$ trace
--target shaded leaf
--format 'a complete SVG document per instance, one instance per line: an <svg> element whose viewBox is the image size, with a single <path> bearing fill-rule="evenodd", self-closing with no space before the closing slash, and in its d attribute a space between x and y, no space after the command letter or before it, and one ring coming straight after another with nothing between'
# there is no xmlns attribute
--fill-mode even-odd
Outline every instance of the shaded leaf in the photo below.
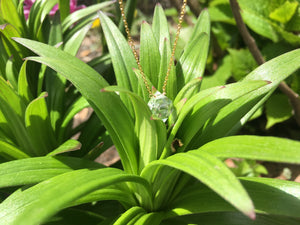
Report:
<svg viewBox="0 0 300 225"><path fill-rule="evenodd" d="M299 190L300 184L295 182L266 178L241 178L241 182L253 201L257 213L263 213L271 215L277 215L291 217L299 217L298 209L300 205ZM188 187L179 195L175 198L174 202L169 205L173 208L167 217L172 217L178 215L183 215L197 213L217 212L228 211L235 211L235 209L207 187L200 183L196 183Z"/></svg>
<svg viewBox="0 0 300 225"><path fill-rule="evenodd" d="M274 125L278 123L282 122L288 119L292 116L292 110L293 110L286 95L282 94L273 94L268 100L265 105L267 120L266 129L268 129Z"/></svg>
<svg viewBox="0 0 300 225"><path fill-rule="evenodd" d="M109 85L97 72L80 60L68 54L53 47L43 44L25 39L18 39L16 40L43 57L32 57L29 59L39 62L44 63L52 68L71 81L74 85L88 101L95 111L109 132L114 143L120 155L125 170L133 173L137 173L137 167L138 169L136 154L136 148L137 140L133 133L134 127L132 119L128 111L120 99L116 94L107 92L100 92L100 90Z"/></svg>
<svg viewBox="0 0 300 225"><path fill-rule="evenodd" d="M111 168L103 168L105 169L91 170L85 170L87 169L73 171L56 176L25 190L20 189L15 192L0 204L0 220L6 224L21 224L26 225L39 224L46 221L50 217L61 210L73 201L100 188L103 188L107 186L121 182L130 182L130 181L141 184L144 189L148 190L148 185L147 181L137 176L127 174L120 170Z"/></svg>
<svg viewBox="0 0 300 225"><path fill-rule="evenodd" d="M55 157L37 157L17 160L0 164L0 188L7 187L34 184L35 184L45 180L63 173L69 172L76 169L81 169L85 168L96 169L103 168L104 166L95 162L87 160L71 157L67 157L57 156Z"/></svg>
<svg viewBox="0 0 300 225"><path fill-rule="evenodd" d="M212 155L200 150L195 150L184 153L178 153L167 158L167 159L155 161L151 163L143 170L141 175L149 180L151 180L156 167L159 165L163 165L175 168L189 174L199 180L205 184L227 201L243 213L251 218L255 218L254 207L252 202L247 193L242 186L233 173L220 161Z"/></svg>
<svg viewBox="0 0 300 225"><path fill-rule="evenodd" d="M258 160L279 162L294 163L300 164L300 142L298 141L275 137L266 137L242 135L243 136L234 136L217 139L202 146L200 149L221 158L241 158L254 159Z"/></svg>
<svg viewBox="0 0 300 225"><path fill-rule="evenodd" d="M68 140L59 146L59 147L47 154L47 156L53 156L59 154L61 154L67 152L79 150L81 147L81 143L78 141L73 139L69 139L71 140Z"/></svg>

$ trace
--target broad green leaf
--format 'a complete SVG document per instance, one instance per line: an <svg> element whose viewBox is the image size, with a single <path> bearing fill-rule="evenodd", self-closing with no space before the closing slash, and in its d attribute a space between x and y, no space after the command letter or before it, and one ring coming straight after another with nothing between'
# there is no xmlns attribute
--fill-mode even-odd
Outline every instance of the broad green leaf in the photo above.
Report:
<svg viewBox="0 0 300 225"><path fill-rule="evenodd" d="M60 146L49 153L48 152L47 156L54 156L58 154L61 154L67 152L79 150L81 147L81 143L78 141L73 139L69 139L71 140L68 140L62 144Z"/></svg>
<svg viewBox="0 0 300 225"><path fill-rule="evenodd" d="M161 51L161 55L160 59L161 59L160 63L160 67L158 77L158 83L156 87L158 91L163 92L163 87L169 64L171 55L171 51L170 42L168 39L164 39L162 43L161 44L162 49L159 51ZM175 72L174 68L172 68L170 72L171 73L173 73L171 76L174 76L174 71ZM177 85L176 83L174 89L178 90L177 89ZM171 66L173 67L175 66ZM172 85L171 83L170 85Z"/></svg>
<svg viewBox="0 0 300 225"><path fill-rule="evenodd" d="M95 13L98 11L111 5L114 2L108 1L107 2L103 2L98 4L95 4L80 10L74 12L70 14L63 20L62 25L63 32L64 32L68 29L75 23L82 19Z"/></svg>
<svg viewBox="0 0 300 225"><path fill-rule="evenodd" d="M140 217L145 214L146 214L146 211L142 208L138 206L135 206L129 209L121 215L118 219L114 224L115 225L125 225L130 224L134 221L131 220L135 220L136 222L137 218L135 217Z"/></svg>
<svg viewBox="0 0 300 225"><path fill-rule="evenodd" d="M254 207L252 202L247 193L242 186L233 173L219 160L212 155L205 152L200 150L191 151L184 153L178 153L167 158L167 159L155 161L151 163L142 171L141 176L146 178L150 181L157 166L162 165L168 166L182 171L194 177L199 180L206 185L239 210L251 218L255 218Z"/></svg>
<svg viewBox="0 0 300 225"><path fill-rule="evenodd" d="M60 43L63 42L63 37L61 24L60 19L58 14L55 14L51 20L49 30L49 32L47 44L51 45L52 46L58 46L58 48L62 48L61 47Z"/></svg>
<svg viewBox="0 0 300 225"><path fill-rule="evenodd" d="M280 14L284 14L279 21L283 22L287 21L294 14L298 3L294 1L289 4L288 1L277 0L279 1L264 0L250 1L240 0L239 3L243 17L248 26L253 30L259 34L272 40L275 42L282 40L284 40L295 46L298 46L300 42L300 37L291 32L287 32L284 28L283 24L278 24L278 21L274 21L269 17L273 17L273 19L278 20Z"/></svg>
<svg viewBox="0 0 300 225"><path fill-rule="evenodd" d="M58 0L60 15L60 20L63 21L64 21L64 20L70 13L70 0Z"/></svg>
<svg viewBox="0 0 300 225"><path fill-rule="evenodd" d="M201 83L202 83L202 78L200 77L193 79L187 83L185 85L179 92L176 97L174 101L174 105L176 106L181 100L186 99L184 100L189 100L193 95L199 91Z"/></svg>
<svg viewBox="0 0 300 225"><path fill-rule="evenodd" d="M267 120L266 129L268 129L277 123L283 122L284 121L288 119L292 116L292 110L293 110L286 95L282 94L273 94L268 100L265 105Z"/></svg>
<svg viewBox="0 0 300 225"><path fill-rule="evenodd" d="M279 37L276 31L272 25L271 22L268 17L269 17L269 13L270 13L274 10L280 5L279 1L259 0L255 1L239 0L239 4L243 18L243 19L248 26L253 30L259 34L270 39L275 42L279 41Z"/></svg>
<svg viewBox="0 0 300 225"><path fill-rule="evenodd" d="M280 36L281 40L282 40L289 43L290 44L295 47L297 47L300 43L300 37L292 32L288 32L285 30L280 26L276 24L273 25L276 30Z"/></svg>
<svg viewBox="0 0 300 225"><path fill-rule="evenodd" d="M48 94L47 100L47 104L49 111L51 125L52 129L56 132L56 130L60 128L59 127L65 108L64 109L65 104L64 103L66 100L66 85L67 81L66 78L55 71L51 70L47 69L49 70L46 70L44 76L45 88Z"/></svg>
<svg viewBox="0 0 300 225"><path fill-rule="evenodd" d="M213 87L215 88L208 89L201 92L192 97L189 101L190 102L187 106L185 101L181 104L183 105L181 108L180 113L172 129L167 141L165 148L161 157L161 158L165 158L167 156L171 153L171 145L174 140L177 133L185 118L190 112L196 104L206 97L218 91L221 87ZM171 121L173 122L174 119L173 119L171 115Z"/></svg>
<svg viewBox="0 0 300 225"><path fill-rule="evenodd" d="M193 29L192 34L188 43L186 47L184 48L186 49L190 48L192 44L194 39L198 38L201 33L206 33L208 36L208 40L210 40L210 34L211 30L210 21L210 16L208 10L204 9L199 16L196 23L194 28Z"/></svg>
<svg viewBox="0 0 300 225"><path fill-rule="evenodd" d="M62 121L59 125L59 130L58 137L59 141L62 141L64 138L66 134L66 130L70 122L71 122L75 115L83 109L89 106L89 104L85 98L81 97L77 98L79 99L74 100L67 110L65 111L64 116L62 119Z"/></svg>
<svg viewBox="0 0 300 225"><path fill-rule="evenodd" d="M48 94L47 100L47 104L49 111L51 126L55 133L59 126L60 121L61 123L61 118L64 112L64 107L66 87L67 79L54 71L49 69L45 71L44 80L45 78L45 89ZM58 46L57 49L63 49L62 45L59 44L63 42L63 37L61 23L59 14L55 14L51 21L51 25L49 29L49 35L47 44L53 46Z"/></svg>
<svg viewBox="0 0 300 225"><path fill-rule="evenodd" d="M153 32L152 31L151 27L148 23L144 22L143 21L141 28L140 52L140 63L145 74L151 80L152 84L156 87L158 86L158 76L160 68L160 60L161 56L160 55L158 42L156 40Z"/></svg>
<svg viewBox="0 0 300 225"><path fill-rule="evenodd" d="M110 86L110 87L105 88L105 91L117 91L122 93L126 93L130 98L134 109L135 115L135 131L137 136L139 140L139 146L140 150L139 154L140 158L139 167L139 172L148 164L153 161L158 159L160 156L164 145L166 140L166 129L164 123L160 120L153 120L151 117L151 112L147 104L143 100L142 98L135 94L119 87Z"/></svg>
<svg viewBox="0 0 300 225"><path fill-rule="evenodd" d="M180 121L183 119L182 125L178 131L178 136L184 144L181 149L182 151L187 148L188 145L193 138L202 127L207 120L214 117L218 112L218 111L231 102L248 93L256 90L268 84L268 82L264 81L254 81L250 82L236 83L224 86L214 93L206 97L199 101L194 105L194 102L198 99L197 94L193 97L183 106L182 111L177 120ZM175 131L176 123L172 131ZM190 104L192 104L192 110ZM188 116L187 113L191 113Z"/></svg>
<svg viewBox="0 0 300 225"><path fill-rule="evenodd" d="M68 172L73 170L87 168L91 169L95 169L104 168L104 166L100 164L88 160L70 157L55 156L57 157L37 157L25 159L21 159L8 162L0 164L0 188L8 187L35 184L48 179L57 175Z"/></svg>
<svg viewBox="0 0 300 225"><path fill-rule="evenodd" d="M9 138L15 141L20 148L27 154L32 156L34 154L33 147L25 127L23 118L25 113L25 105L21 98L15 92L5 81L1 76L0 78L0 118L4 124L2 126L5 130L5 134L9 134Z"/></svg>
<svg viewBox="0 0 300 225"><path fill-rule="evenodd" d="M135 223L137 225L160 225L162 220L163 220L164 214L165 213L157 212L150 212L152 213L148 213L140 217Z"/></svg>
<svg viewBox="0 0 300 225"><path fill-rule="evenodd" d="M232 72L231 72L234 79L237 81L241 80L243 78L253 70L257 67L257 63L248 49L242 49L238 50L234 49L228 49L229 54L231 57Z"/></svg>
<svg viewBox="0 0 300 225"><path fill-rule="evenodd" d="M18 94L23 100L25 104L28 104L31 100L32 102L33 98L29 85L27 77L27 71L26 73L27 66L27 62L29 61L25 60L19 72L18 83Z"/></svg>
<svg viewBox="0 0 300 225"><path fill-rule="evenodd" d="M0 8L1 16L5 22L12 24L16 29L17 29L19 33L24 35L25 33L24 28L26 27L24 19L22 20L17 11L17 9L16 5L13 4L13 1L1 1L0 4Z"/></svg>
<svg viewBox="0 0 300 225"><path fill-rule="evenodd" d="M32 156L34 155L32 143L31 142L23 121L16 113L14 109L4 100L0 97L0 121L4 124L0 126L4 133L6 137L16 143L17 147L21 149L27 154L31 155Z"/></svg>
<svg viewBox="0 0 300 225"><path fill-rule="evenodd" d="M24 55L21 55L22 53L20 46L19 46L15 43L10 40L11 37L21 37L21 35L16 28L16 27L11 24L2 24L0 27L1 34L5 36L11 44L17 51L21 56L21 57Z"/></svg>
<svg viewBox="0 0 300 225"><path fill-rule="evenodd" d="M167 167L161 166L159 168L158 166L155 172L156 175L152 177L151 184L152 182L152 188L154 195L154 210L165 208L169 208L170 199L172 198L175 190L176 189L181 187L178 187L179 183L181 177L188 174L182 174L182 172L171 167Z"/></svg>
<svg viewBox="0 0 300 225"><path fill-rule="evenodd" d="M295 182L266 178L241 178L241 182L244 187L253 201L257 213L263 213L271 215L277 215L291 217L300 217L298 211L300 204L299 192L300 188L300 184ZM171 210L166 217L173 217L177 215L183 215L197 213L231 211L235 211L235 209L202 183L196 183L184 189L170 205Z"/></svg>
<svg viewBox="0 0 300 225"><path fill-rule="evenodd" d="M212 22L221 22L230 24L235 25L235 22L230 5L228 1L221 1L220 4L212 5L212 4L208 7L208 11Z"/></svg>
<svg viewBox="0 0 300 225"><path fill-rule="evenodd" d="M266 137L242 135L243 136L234 136L217 139L202 146L200 149L214 155L214 156L224 158L243 158L261 160L266 161L270 161L290 163L295 163L300 164L300 142L287 139L280 138L274 137Z"/></svg>
<svg viewBox="0 0 300 225"><path fill-rule="evenodd" d="M220 63L218 68L213 75L209 76L205 76L203 77L203 81L201 84L201 90L204 90L213 87L223 85L225 85L227 80L231 77L232 73L231 74L232 68L232 61L230 56L228 55L224 57Z"/></svg>
<svg viewBox="0 0 300 225"><path fill-rule="evenodd" d="M0 25L0 30L1 46L3 49L2 48L3 53L4 51L6 52L1 54L7 54L7 59L2 63L4 64L8 63L5 61L7 60L10 58L11 58L14 63L14 66L17 68L21 67L22 63L22 57L24 57L24 50L22 47L18 46L14 42L11 38L14 37L20 37L20 35L14 26L10 24L2 24L4 25Z"/></svg>
<svg viewBox="0 0 300 225"><path fill-rule="evenodd" d="M155 36L156 40L159 45L159 49L162 57L164 57L164 54L168 55L170 57L171 54L170 37L168 24L166 16L162 7L160 4L157 4L154 11L152 28L154 36ZM168 47L168 51L167 54L165 53L164 48L164 43L165 41Z"/></svg>
<svg viewBox="0 0 300 225"><path fill-rule="evenodd" d="M27 106L25 114L25 125L31 140L34 146L34 151L37 156L45 155L49 152L56 146L56 142L53 130L52 130L49 116L46 104L45 97L47 97L47 93L42 93L41 96L34 100Z"/></svg>
<svg viewBox="0 0 300 225"><path fill-rule="evenodd" d="M19 159L28 158L31 156L29 156L18 148L12 144L9 143L2 140L0 140L0 155L8 160Z"/></svg>
<svg viewBox="0 0 300 225"><path fill-rule="evenodd" d="M208 213L193 214L184 216L176 217L173 219L164 221L164 225L175 225L173 224L179 225L194 224L198 224L200 220L203 224L208 225L263 225L287 225L285 224L294 225L299 225L300 219L293 218L281 216L271 215L257 214L256 219L252 220L246 217L238 212L210 212Z"/></svg>
<svg viewBox="0 0 300 225"><path fill-rule="evenodd" d="M87 64L97 71L99 74L103 74L104 78L111 84L115 83L115 77L112 75L114 74L113 71L111 59L109 53L107 53L100 56L93 58L91 61L87 62Z"/></svg>
<svg viewBox="0 0 300 225"><path fill-rule="evenodd" d="M278 85L282 81L292 74L295 70L299 69L300 55L300 50L295 50L277 57L265 63L246 76L243 82L247 80L267 80L271 82L270 84L256 91L254 91L240 98L223 108L213 122L207 126L203 133L199 138L199 143L206 143L211 140L233 134L244 124L249 120L256 110L259 109Z"/></svg>
<svg viewBox="0 0 300 225"><path fill-rule="evenodd" d="M31 57L32 60L44 63L64 76L69 79L87 100L93 108L109 132L114 143L120 155L125 170L133 173L137 173L138 166L137 163L136 152L137 140L133 133L134 127L132 119L129 113L120 99L115 93L101 92L99 91L108 85L106 81L94 70L78 59L64 52L52 47L36 42L24 39L18 39L18 41L43 57Z"/></svg>
<svg viewBox="0 0 300 225"><path fill-rule="evenodd" d="M95 113L92 113L92 114L89 118L84 124L84 126L81 130L80 136L78 140L82 143L82 146L81 151L74 152L76 156L81 157L85 157L91 160L95 160L99 155L107 149L114 145L109 134Z"/></svg>
<svg viewBox="0 0 300 225"><path fill-rule="evenodd" d="M134 195L131 194L131 190L127 188L126 188L125 184L121 183L121 184L109 186L110 187L100 189L93 192L71 203L68 207L71 207L88 203L103 201L112 200L118 201L124 204L131 205L138 205L137 199L136 199Z"/></svg>
<svg viewBox="0 0 300 225"><path fill-rule="evenodd" d="M6 63L9 58L10 57L8 53L6 52L5 47L1 39L0 40L0 48L1 52L0 57L0 76L4 78L6 81L5 72L5 67Z"/></svg>
<svg viewBox="0 0 300 225"><path fill-rule="evenodd" d="M273 11L269 14L269 17L274 20L280 22L284 24L288 22L292 18L296 11L299 3L297 2L293 2L285 1L282 5Z"/></svg>
<svg viewBox="0 0 300 225"><path fill-rule="evenodd" d="M194 38L188 45L185 49L185 50L178 63L176 66L176 73L178 77L178 84L179 88L193 79L198 77L202 77L205 69L208 54L209 44L209 36L205 33L201 33L201 34Z"/></svg>
<svg viewBox="0 0 300 225"><path fill-rule="evenodd" d="M25 190L18 190L11 195L4 201L0 205L0 221L8 225L13 224L18 224L29 225L42 223L74 201L98 189L122 182L133 182L142 186L146 191L149 191L148 182L143 178L133 175L127 174L120 170L112 168L103 168L105 169L91 170L83 169L62 174L49 179L32 187Z"/></svg>
<svg viewBox="0 0 300 225"><path fill-rule="evenodd" d="M5 69L5 74L8 82L13 88L13 89L17 90L17 85L18 87L17 80L18 79L17 76L18 76L17 71L14 66L12 59L10 58L9 60L8 58Z"/></svg>
<svg viewBox="0 0 300 225"><path fill-rule="evenodd" d="M133 53L129 45L124 37L113 22L103 13L99 13L99 15L102 27L111 57L115 75L118 86L123 87L140 95L141 96L143 88L144 90L146 86L140 86L139 84L138 77L134 73L133 68L138 68L137 64L134 57ZM122 100L126 103L127 108L131 110L129 99L128 99L121 95Z"/></svg>
<svg viewBox="0 0 300 225"><path fill-rule="evenodd" d="M50 12L54 6L54 5L58 3L58 0L49 0L45 1L35 1L31 8L30 9L30 13L27 21L26 21L28 26L29 34L33 39L45 41L45 37L42 30L43 21L44 22L46 17Z"/></svg>
<svg viewBox="0 0 300 225"><path fill-rule="evenodd" d="M169 77L167 78L166 93L167 97L172 100L174 100L178 91L177 82L178 84L177 79L176 68L173 61L172 60L172 65L170 71ZM161 78L162 81L162 77L164 81L166 78L166 72L164 75L160 74ZM164 58L166 59L170 60L169 58ZM167 55L165 56L167 57ZM161 71L163 71L162 69ZM169 62L168 63L169 65Z"/></svg>
<svg viewBox="0 0 300 225"><path fill-rule="evenodd" d="M81 46L83 40L86 36L86 35L90 28L90 25L86 25L86 26L82 28L72 35L70 39L67 40L64 44L64 51L65 51L75 56L76 55L78 51L80 46Z"/></svg>
<svg viewBox="0 0 300 225"><path fill-rule="evenodd" d="M300 27L299 24L300 26L300 18L299 5L298 8L295 14L291 19L286 25L285 28L286 30L291 32L295 31L299 31Z"/></svg>

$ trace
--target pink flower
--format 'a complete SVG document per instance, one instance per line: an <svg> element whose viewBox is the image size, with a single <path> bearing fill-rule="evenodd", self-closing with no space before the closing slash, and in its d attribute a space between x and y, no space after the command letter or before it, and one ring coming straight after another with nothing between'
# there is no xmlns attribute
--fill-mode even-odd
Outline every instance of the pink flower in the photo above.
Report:
<svg viewBox="0 0 300 225"><path fill-rule="evenodd" d="M24 0L24 4L23 8L24 10L24 14L27 21L30 11L30 10L32 6L36 0ZM84 8L85 8L85 5L81 5L77 6L77 0L70 0L70 13L72 13L77 10ZM49 14L52 15L54 15L59 8L57 3L52 9Z"/></svg>

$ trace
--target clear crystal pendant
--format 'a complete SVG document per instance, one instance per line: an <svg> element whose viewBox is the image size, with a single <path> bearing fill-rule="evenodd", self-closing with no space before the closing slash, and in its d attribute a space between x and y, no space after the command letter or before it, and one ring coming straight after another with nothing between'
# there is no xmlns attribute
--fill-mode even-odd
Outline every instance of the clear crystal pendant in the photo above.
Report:
<svg viewBox="0 0 300 225"><path fill-rule="evenodd" d="M172 101L163 94L158 91L155 92L155 93L150 99L148 103L148 105L152 113L152 118L155 119L159 119L163 121L164 122L166 121L172 112L173 108L173 104Z"/></svg>

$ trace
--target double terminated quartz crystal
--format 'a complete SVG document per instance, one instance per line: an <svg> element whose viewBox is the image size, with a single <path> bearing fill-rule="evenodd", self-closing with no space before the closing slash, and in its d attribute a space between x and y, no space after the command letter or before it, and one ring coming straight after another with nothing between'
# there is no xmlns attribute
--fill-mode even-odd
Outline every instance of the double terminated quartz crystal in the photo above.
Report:
<svg viewBox="0 0 300 225"><path fill-rule="evenodd" d="M159 119L163 121L164 122L166 121L172 112L173 108L173 104L172 101L163 94L158 91L155 92L155 93L150 99L148 103L148 105L152 113L152 118L155 119Z"/></svg>

